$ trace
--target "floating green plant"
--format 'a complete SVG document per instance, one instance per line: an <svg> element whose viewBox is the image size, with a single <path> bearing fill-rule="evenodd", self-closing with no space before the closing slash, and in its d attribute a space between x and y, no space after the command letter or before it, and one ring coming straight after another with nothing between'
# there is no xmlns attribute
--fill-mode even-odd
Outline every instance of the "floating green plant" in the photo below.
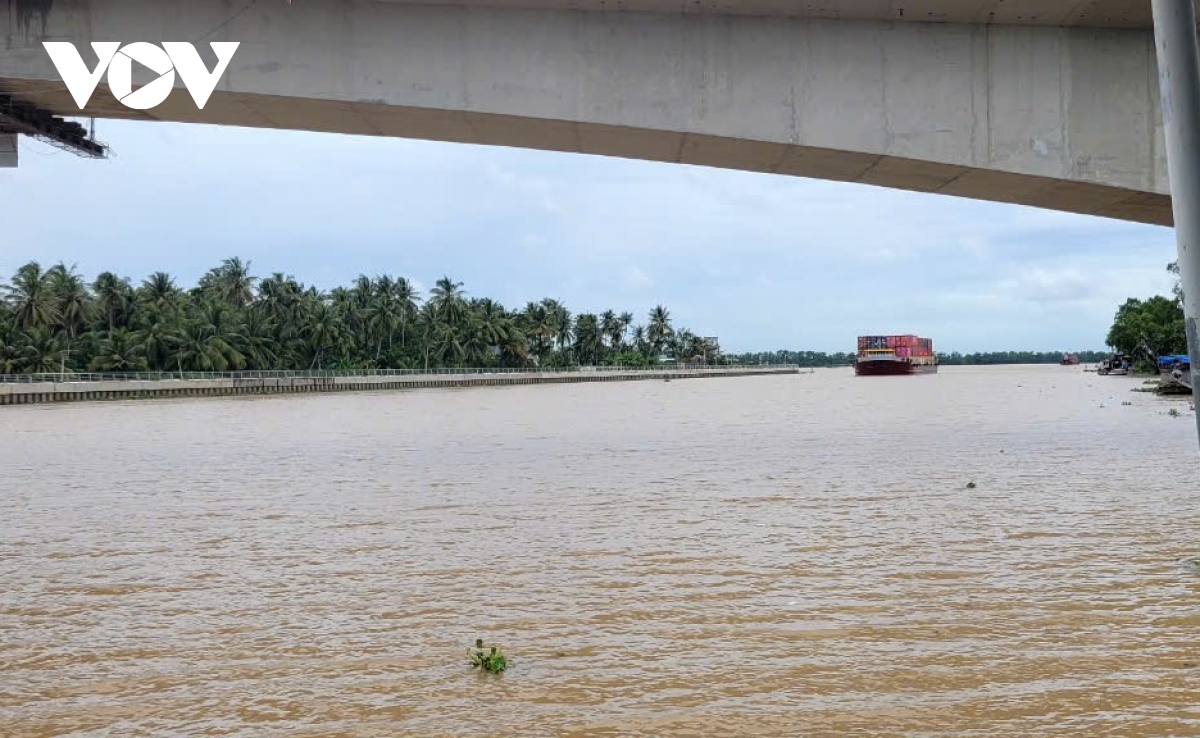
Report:
<svg viewBox="0 0 1200 738"><path fill-rule="evenodd" d="M967 483L966 488L969 489L975 489L977 484L973 481L971 481Z"/></svg>
<svg viewBox="0 0 1200 738"><path fill-rule="evenodd" d="M484 652L483 639L477 639L475 645L476 651L469 654L472 666L489 673L499 673L507 670L507 659L501 650L496 646L491 646L490 652Z"/></svg>

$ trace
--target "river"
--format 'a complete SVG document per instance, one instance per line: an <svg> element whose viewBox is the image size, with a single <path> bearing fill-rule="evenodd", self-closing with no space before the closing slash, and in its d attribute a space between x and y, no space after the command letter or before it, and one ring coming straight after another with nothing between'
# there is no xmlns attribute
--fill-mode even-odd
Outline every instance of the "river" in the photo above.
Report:
<svg viewBox="0 0 1200 738"><path fill-rule="evenodd" d="M658 736L1168 736L1200 733L1200 575L1180 562L1200 554L1200 458L1190 400L1131 392L1141 381L1053 367L944 368L937 376L856 378L846 368L789 376L279 397L164 400L0 408L0 733L9 738L60 736ZM466 654L477 637L502 646L512 666L500 677L472 672Z"/></svg>

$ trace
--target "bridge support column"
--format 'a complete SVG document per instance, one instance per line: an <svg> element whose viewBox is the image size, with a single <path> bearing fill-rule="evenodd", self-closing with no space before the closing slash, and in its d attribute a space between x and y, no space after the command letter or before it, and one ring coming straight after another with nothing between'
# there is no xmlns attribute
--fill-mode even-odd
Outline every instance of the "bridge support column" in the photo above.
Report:
<svg viewBox="0 0 1200 738"><path fill-rule="evenodd" d="M1197 35L1197 20L1192 0L1152 0L1152 7L1168 165L1168 171L1184 301L1185 325L1191 365L1193 397L1200 387L1200 272L1200 40ZM1196 412L1197 429L1200 434L1200 412Z"/></svg>

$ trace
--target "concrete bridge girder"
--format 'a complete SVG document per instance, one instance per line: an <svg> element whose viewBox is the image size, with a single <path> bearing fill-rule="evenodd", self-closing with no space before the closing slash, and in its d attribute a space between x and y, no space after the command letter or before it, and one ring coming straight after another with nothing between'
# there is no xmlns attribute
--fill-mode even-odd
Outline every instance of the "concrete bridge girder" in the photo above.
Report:
<svg viewBox="0 0 1200 738"><path fill-rule="evenodd" d="M224 0L59 0L42 16L0 15L0 89L60 115L166 120L416 138L576 152L821 178L1028 205L1165 225L1172 223L1152 32L1147 28L1108 28L913 22L888 19L903 5L912 13L921 3L863 2L857 20L708 14L601 13L585 10L494 7L499 0L476 0L469 8L355 0L254 5L240 15ZM102 84L85 114L75 106L39 42L69 39L94 63L89 41L241 40L243 44L203 112L181 88L159 108L139 112L120 105ZM942 0L925 0L928 8L951 7ZM987 10L988 0L975 0L975 13ZM552 0L511 0L516 5Z"/></svg>

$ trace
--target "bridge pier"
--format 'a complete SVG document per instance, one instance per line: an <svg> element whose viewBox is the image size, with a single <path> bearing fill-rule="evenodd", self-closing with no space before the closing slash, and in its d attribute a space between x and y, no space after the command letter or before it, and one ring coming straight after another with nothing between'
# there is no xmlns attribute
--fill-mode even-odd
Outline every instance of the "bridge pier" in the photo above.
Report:
<svg viewBox="0 0 1200 738"><path fill-rule="evenodd" d="M1200 255L1200 40L1197 35L1197 19L1192 0L1153 0L1152 5L1169 180L1182 286L1184 291L1184 313L1193 387L1200 387ZM1200 413L1196 413L1197 429L1200 435Z"/></svg>

